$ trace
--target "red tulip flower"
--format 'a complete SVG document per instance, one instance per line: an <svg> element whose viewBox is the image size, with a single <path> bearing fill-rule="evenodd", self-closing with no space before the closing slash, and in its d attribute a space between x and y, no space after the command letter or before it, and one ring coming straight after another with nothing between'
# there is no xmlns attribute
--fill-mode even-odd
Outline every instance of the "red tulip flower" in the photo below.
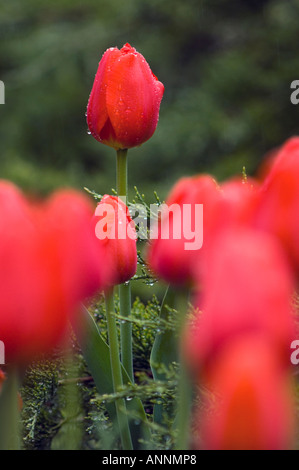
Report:
<svg viewBox="0 0 299 470"><path fill-rule="evenodd" d="M220 196L219 188L213 178L207 175L199 175L191 178L182 178L172 189L160 218L157 229L157 238L151 241L147 258L150 268L161 278L170 283L177 285L185 285L192 284L195 279L195 271L202 266L202 253L209 239L209 230L212 222L211 218L212 208ZM202 205L203 212L201 217L198 205Z"/></svg>
<svg viewBox="0 0 299 470"><path fill-rule="evenodd" d="M209 268L207 257L210 247L217 243L217 239L224 231L239 227L252 225L253 217L258 200L257 182L251 180L246 182L235 179L218 186L214 180L208 175L200 175L192 178L183 178L175 185L168 198L166 203L169 208L173 205L177 205L182 209L182 213L164 211L161 216L158 233L158 239L152 241L148 256L149 265L153 271L168 282L179 285L201 283L204 271ZM197 249L186 249L186 243L191 242L184 236L184 229L189 228L185 233L194 232L193 244L199 237L201 230L203 235L203 244ZM195 226L195 204L203 204L203 226ZM191 206L191 216L189 221L184 217L183 208L186 204ZM173 230L169 237L162 237L163 227L169 225ZM182 234L178 237L175 236L175 230Z"/></svg>
<svg viewBox="0 0 299 470"><path fill-rule="evenodd" d="M115 47L107 50L100 61L87 107L87 121L90 131L94 138L103 143L116 149L126 149L141 145L153 135L158 122L160 104L164 91L164 86L155 76L152 72L144 57L127 43L121 50Z"/></svg>
<svg viewBox="0 0 299 470"><path fill-rule="evenodd" d="M99 288L103 288L107 284L110 277L110 270L109 266L99 262L99 257L104 259L104 252L99 250L98 244L94 241L94 234L90 225L90 220L93 214L93 208L85 197L73 190L55 192L41 208L43 211L43 216L41 220L46 219L46 224L43 220L43 227L39 227L45 241L43 246L47 247L47 241L54 244L57 255L57 266L60 270L61 274L62 287L67 305L67 309L72 309L73 305L94 294ZM69 300L65 295L69 294Z"/></svg>
<svg viewBox="0 0 299 470"><path fill-rule="evenodd" d="M63 339L70 320L77 310L81 302L105 285L105 274L109 267L99 263L99 252L90 225L92 210L87 200L75 191L60 191L43 204L29 204L19 190L9 183L0 182L0 338L4 343L7 362L27 362L40 353L47 353Z"/></svg>
<svg viewBox="0 0 299 470"><path fill-rule="evenodd" d="M263 337L253 335L238 338L226 346L221 355L215 359L205 384L214 400L212 404L207 402L201 404L201 410L197 412L194 423L200 438L194 443L194 447L212 450L287 450L293 447L294 425L294 417L295 413L292 384L289 370L281 370L280 364L272 347Z"/></svg>
<svg viewBox="0 0 299 470"><path fill-rule="evenodd" d="M129 280L135 275L137 268L137 260L136 233L134 223L131 218L127 207L120 198L113 196L105 195L97 206L93 220L94 233L97 240L98 245L104 253L104 263L110 267L110 284L113 285L121 284Z"/></svg>

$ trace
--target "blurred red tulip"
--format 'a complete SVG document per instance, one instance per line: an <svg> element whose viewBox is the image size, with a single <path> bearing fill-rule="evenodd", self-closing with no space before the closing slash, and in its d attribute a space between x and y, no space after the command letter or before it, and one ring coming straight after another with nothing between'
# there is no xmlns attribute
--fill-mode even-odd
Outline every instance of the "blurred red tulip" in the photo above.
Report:
<svg viewBox="0 0 299 470"><path fill-rule="evenodd" d="M199 175L194 177L184 178L178 181L172 190L166 202L166 206L162 212L157 229L157 238L151 241L147 258L151 270L167 282L178 285L184 285L193 284L195 277L195 270L200 269L202 258L201 254L205 248L209 235L209 231L212 221L211 217L213 206L220 196L219 188L213 178L207 175ZM196 205L203 205L203 217L201 218Z"/></svg>
<svg viewBox="0 0 299 470"><path fill-rule="evenodd" d="M164 92L164 86L153 74L144 57L127 43L120 51L117 47L106 50L100 62L87 107L87 121L91 134L99 141L116 149L125 149L141 145L152 136L158 123L160 103Z"/></svg>
<svg viewBox="0 0 299 470"><path fill-rule="evenodd" d="M299 206L299 137L294 137L286 142L275 157L268 175L265 180L261 190L261 199L257 213L256 222L257 227L271 232L278 236L287 251L290 261L298 270L299 264L299 220L298 216Z"/></svg>
<svg viewBox="0 0 299 470"><path fill-rule="evenodd" d="M231 341L242 335L255 332L265 338L265 341L273 343L273 347L280 355L282 363L289 363L289 350L291 342L295 338L294 323L291 307L291 300L294 290L294 282L284 252L275 238L267 234L247 229L239 229L238 231L226 232L218 241L217 249L210 250L208 260L209 269L205 273L203 284L204 288L202 297L195 303L202 312L197 314L186 331L182 345L191 368L195 370L206 368L209 363L214 361L217 354L221 354L222 348Z"/></svg>
<svg viewBox="0 0 299 470"><path fill-rule="evenodd" d="M70 190L68 191L59 191L52 195L42 209L47 222L40 229L43 233L43 237L47 240L54 243L57 256L57 265L61 272L62 287L64 294L68 293L70 298L66 301L69 309L72 309L75 303L94 294L100 288L106 285L110 276L110 269L109 265L99 262L104 256L104 251L99 251L98 245L94 239L94 234L90 223L93 213L93 208L86 199L76 191Z"/></svg>
<svg viewBox="0 0 299 470"><path fill-rule="evenodd" d="M127 207L120 198L113 196L105 195L97 206L93 220L94 230L98 245L104 253L105 264L109 265L110 271L110 285L120 284L130 280L135 275L137 268L137 252L136 241L137 237L134 223L131 218Z"/></svg>
<svg viewBox="0 0 299 470"><path fill-rule="evenodd" d="M7 182L0 182L0 259L1 263L0 276L0 339L5 343L5 355L8 362L25 362L30 360L38 353L47 352L63 339L70 317L77 309L81 301L103 287L108 266L101 266L98 259L99 253L90 225L92 209L85 198L73 191L60 191L43 204L29 204L17 188Z"/></svg>
<svg viewBox="0 0 299 470"><path fill-rule="evenodd" d="M264 338L257 335L249 336L245 335L234 340L224 348L221 355L217 357L211 366L209 374L205 384L214 398L212 406L207 401L201 404L201 408L196 415L194 424L199 436L198 441L193 443L195 447L211 450L286 450L292 448L294 433L294 417L295 413L292 384L289 370L280 368L280 362L271 346Z"/></svg>

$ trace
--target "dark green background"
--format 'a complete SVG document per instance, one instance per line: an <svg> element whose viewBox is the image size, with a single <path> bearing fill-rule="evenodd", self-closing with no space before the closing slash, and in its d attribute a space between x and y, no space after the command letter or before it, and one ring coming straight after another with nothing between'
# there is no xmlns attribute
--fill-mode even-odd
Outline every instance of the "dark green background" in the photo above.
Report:
<svg viewBox="0 0 299 470"><path fill-rule="evenodd" d="M161 106L158 128L151 140L129 153L129 182L150 196L155 188L163 198L178 177L203 171L213 173L219 180L241 171L244 165L249 174L253 174L264 154L297 132L299 108L290 103L290 83L299 78L298 34L299 30L299 2L285 0L71 0L0 0L0 78L6 85L6 104L0 106L0 177L12 180L30 193L43 194L62 186L88 187L101 193L110 192L115 185L115 158L113 149L101 145L88 135L85 114L87 102L99 60L109 46L119 47L128 42L144 55L154 72L165 85L165 93Z"/></svg>

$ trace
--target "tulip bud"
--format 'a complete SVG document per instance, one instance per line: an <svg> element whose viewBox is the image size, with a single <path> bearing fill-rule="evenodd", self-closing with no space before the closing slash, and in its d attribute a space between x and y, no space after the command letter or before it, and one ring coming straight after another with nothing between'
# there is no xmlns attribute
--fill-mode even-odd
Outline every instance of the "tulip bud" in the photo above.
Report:
<svg viewBox="0 0 299 470"><path fill-rule="evenodd" d="M209 175L199 175L191 178L182 178L172 189L158 223L157 238L151 241L147 258L150 267L156 274L167 282L178 285L193 284L195 277L195 271L202 262L201 254L204 250L209 237L208 233L211 222L211 210L216 201L221 196L216 182ZM203 213L199 210L202 205Z"/></svg>
<svg viewBox="0 0 299 470"><path fill-rule="evenodd" d="M164 86L153 74L144 57L127 43L121 50L117 48L110 48L104 54L100 62L90 96L87 109L87 121L89 129L94 138L100 142L116 149L126 149L141 145L153 135L158 122L160 104L164 91Z"/></svg>
<svg viewBox="0 0 299 470"><path fill-rule="evenodd" d="M44 203L36 204L29 203L16 187L6 182L0 182L0 257L1 261L0 278L0 338L5 346L5 357L8 362L25 362L33 360L39 353L47 353L63 339L70 320L77 310L81 302L104 286L106 266L102 266L98 261L99 251L91 230L90 223L92 212L89 201L74 191L64 191L56 193Z"/></svg>
<svg viewBox="0 0 299 470"><path fill-rule="evenodd" d="M113 196L105 195L97 207L93 219L92 224L94 228L97 239L98 245L104 253L104 265L109 266L110 274L110 285L120 284L130 280L136 272L137 268L137 260L136 233L134 223L131 218L127 207L120 198Z"/></svg>
<svg viewBox="0 0 299 470"><path fill-rule="evenodd" d="M58 264L63 258L64 262L60 264L62 287L65 293L69 293L68 308L72 309L75 303L93 295L98 290L105 287L110 279L109 266L105 266L97 261L99 256L104 256L103 252L99 253L99 248L96 243L90 222L93 212L93 207L86 198L76 191L72 190L61 190L53 194L44 206L44 213L47 218L47 223L44 228L44 238L51 237L55 244L58 258Z"/></svg>

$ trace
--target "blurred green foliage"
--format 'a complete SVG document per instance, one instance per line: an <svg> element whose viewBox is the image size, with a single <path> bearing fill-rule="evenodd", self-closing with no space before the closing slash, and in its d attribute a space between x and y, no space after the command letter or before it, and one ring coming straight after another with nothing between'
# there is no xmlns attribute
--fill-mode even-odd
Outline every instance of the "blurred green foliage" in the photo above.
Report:
<svg viewBox="0 0 299 470"><path fill-rule="evenodd" d="M290 83L299 77L299 57L297 50L299 0L141 0L48 0L0 0L0 78L5 84L6 105L0 106L0 170L2 178L9 178L29 192L44 194L57 187L71 185L80 188L86 186L103 194L115 186L115 159L113 150L100 144L87 134L85 110L99 59L108 47L130 43L145 56L153 71L166 86L161 108L159 125L152 139L141 147L130 151L129 180L131 187L135 184L148 194L157 189L162 199L179 176L203 171L212 172L219 180L241 171L244 164L249 174L254 172L264 154L297 132L298 108L290 103Z"/></svg>

